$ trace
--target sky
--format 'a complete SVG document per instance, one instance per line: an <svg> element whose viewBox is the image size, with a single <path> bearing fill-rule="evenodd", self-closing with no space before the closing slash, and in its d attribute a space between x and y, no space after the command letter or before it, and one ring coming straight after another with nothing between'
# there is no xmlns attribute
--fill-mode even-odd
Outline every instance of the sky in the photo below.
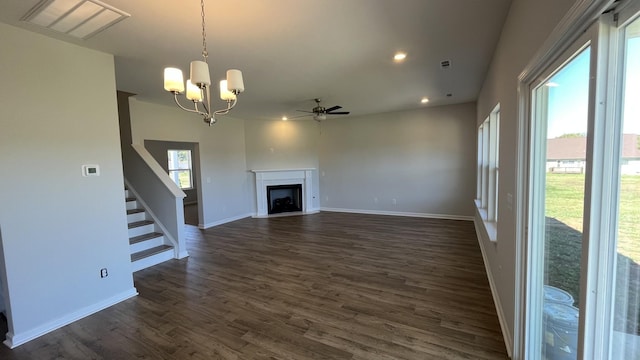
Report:
<svg viewBox="0 0 640 360"><path fill-rule="evenodd" d="M590 49L586 48L549 79L549 105L547 138L555 138L565 134L582 133L587 134L587 125L589 66ZM623 134L640 134L640 36L636 36L626 41L625 58L625 76L623 109L624 125ZM640 20L636 20L632 26L636 28L640 27Z"/></svg>

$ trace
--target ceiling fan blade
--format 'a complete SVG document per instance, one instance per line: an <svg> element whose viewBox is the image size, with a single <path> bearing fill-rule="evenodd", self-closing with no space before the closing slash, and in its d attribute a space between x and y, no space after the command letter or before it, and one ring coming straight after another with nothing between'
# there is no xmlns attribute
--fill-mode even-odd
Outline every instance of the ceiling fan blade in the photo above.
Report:
<svg viewBox="0 0 640 360"><path fill-rule="evenodd" d="M286 119L291 120L305 117L312 116L310 115L299 115L297 116L289 117Z"/></svg>
<svg viewBox="0 0 640 360"><path fill-rule="evenodd" d="M297 110L295 111L301 112L313 114L315 112L311 111L301 110Z"/></svg>
<svg viewBox="0 0 640 360"><path fill-rule="evenodd" d="M337 105L326 109L325 108L325 112L327 112L327 113L332 111L337 110L342 108L343 107Z"/></svg>
<svg viewBox="0 0 640 360"><path fill-rule="evenodd" d="M350 112L344 111L340 112L328 112L325 114L332 115L345 115L350 114Z"/></svg>

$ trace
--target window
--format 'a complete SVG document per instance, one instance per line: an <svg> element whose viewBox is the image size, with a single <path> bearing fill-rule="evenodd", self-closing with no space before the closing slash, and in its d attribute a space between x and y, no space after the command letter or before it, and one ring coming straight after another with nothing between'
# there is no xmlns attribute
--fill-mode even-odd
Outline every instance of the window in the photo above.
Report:
<svg viewBox="0 0 640 360"><path fill-rule="evenodd" d="M480 126L478 130L478 157L477 180L477 195L476 204L485 223L488 222L496 223L498 218L498 205L499 147L500 108L499 103L493 110L488 117ZM495 236L490 235L491 240L495 240Z"/></svg>
<svg viewBox="0 0 640 360"><path fill-rule="evenodd" d="M192 169L191 150L168 150L168 173L172 180L182 189L193 189Z"/></svg>

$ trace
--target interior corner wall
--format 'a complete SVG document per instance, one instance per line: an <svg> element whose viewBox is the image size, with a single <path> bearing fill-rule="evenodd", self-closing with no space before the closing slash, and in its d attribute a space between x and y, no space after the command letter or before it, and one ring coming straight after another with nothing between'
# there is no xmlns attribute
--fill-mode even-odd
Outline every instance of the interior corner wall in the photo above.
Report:
<svg viewBox="0 0 640 360"><path fill-rule="evenodd" d="M312 182L314 186L312 191L314 202L308 209L319 209L319 193L318 170L319 165L318 154L318 143L321 125L310 118L286 121L278 120L269 121L261 120L245 121L245 134L247 165L247 170L272 170L314 168ZM255 188L253 188L251 194L253 207L253 211L256 212ZM255 187L255 177L252 173L251 185Z"/></svg>
<svg viewBox="0 0 640 360"><path fill-rule="evenodd" d="M475 194L475 154L476 132L475 125L476 103L468 103L456 105L427 107L415 110L346 118L336 118L323 121L320 139L320 196L322 209L433 217L470 219L473 215L472 200Z"/></svg>
<svg viewBox="0 0 640 360"><path fill-rule="evenodd" d="M508 211L506 200L508 194L515 198L516 184L517 129L518 105L517 91L519 74L525 69L529 62L576 0L513 0L498 45L478 99L476 122L477 126L488 116L497 103L500 103L500 141L499 148L500 174L498 198L498 218L497 243L493 243L483 236L479 239L487 260L488 275L495 286L498 298L496 302L501 305L502 309L497 309L506 323L506 328L512 332L508 336L513 344L515 297L516 252L515 254L516 222L514 211Z"/></svg>
<svg viewBox="0 0 640 360"><path fill-rule="evenodd" d="M251 178L246 166L244 127L244 121L227 116L220 117L217 123L210 127L203 122L202 117L181 110L175 106L168 106L139 101L135 97L131 97L129 102L133 143L143 145L148 140L198 143L200 163L200 172L197 183L200 188L198 204L200 214L201 228L206 228L252 215L249 195L252 191L250 182Z"/></svg>
<svg viewBox="0 0 640 360"><path fill-rule="evenodd" d="M0 220L2 253L4 257L4 274L9 330L7 341L14 346L136 294L131 269L125 209L113 56L66 43L0 23L0 46L3 50L0 59L0 110L0 166L3 170L0 191ZM100 176L83 177L83 164L99 165ZM108 268L108 277L100 278L101 268Z"/></svg>

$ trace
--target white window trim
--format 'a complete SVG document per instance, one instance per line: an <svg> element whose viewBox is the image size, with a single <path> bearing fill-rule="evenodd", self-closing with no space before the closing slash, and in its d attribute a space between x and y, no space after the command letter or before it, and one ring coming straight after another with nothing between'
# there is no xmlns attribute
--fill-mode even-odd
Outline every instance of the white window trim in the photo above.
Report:
<svg viewBox="0 0 640 360"><path fill-rule="evenodd" d="M179 184L175 184L182 190L194 190L193 167L193 155L191 149L168 149L167 152L168 158L170 153L170 152L189 151L189 168L169 168L170 161L167 162L167 168L169 176L171 177L171 172L178 171L189 171L190 182L191 186L187 188L182 188ZM172 179L173 182L173 178Z"/></svg>
<svg viewBox="0 0 640 360"><path fill-rule="evenodd" d="M479 216L482 220L488 239L493 242L497 242L498 204L498 184L499 168L498 170L499 157L500 105L498 103L478 129L478 139L477 150L478 154L477 187L475 203Z"/></svg>

